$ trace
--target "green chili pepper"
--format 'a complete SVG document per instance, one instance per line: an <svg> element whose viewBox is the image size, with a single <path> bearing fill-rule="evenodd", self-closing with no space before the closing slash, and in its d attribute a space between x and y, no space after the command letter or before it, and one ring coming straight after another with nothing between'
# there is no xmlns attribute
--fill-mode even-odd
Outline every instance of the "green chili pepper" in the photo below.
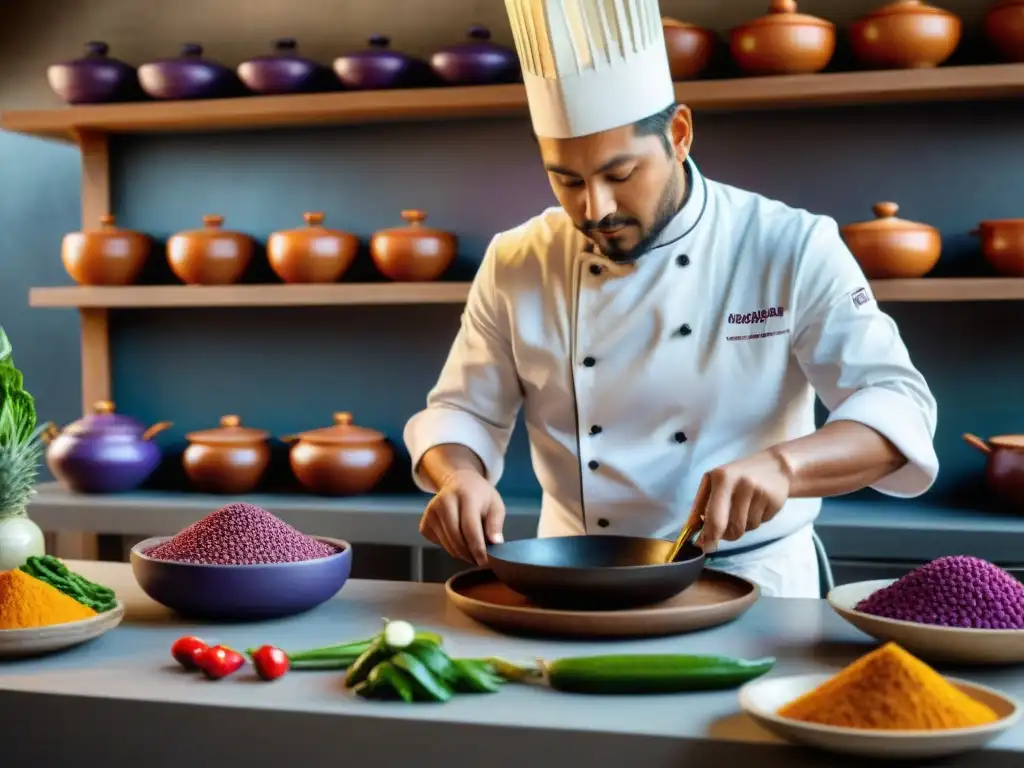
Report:
<svg viewBox="0 0 1024 768"><path fill-rule="evenodd" d="M460 671L446 653L436 644L426 641L415 641L404 651L416 658L425 666L439 679L446 683L454 685L460 681Z"/></svg>
<svg viewBox="0 0 1024 768"><path fill-rule="evenodd" d="M385 646L382 638L377 638L370 645L352 664L348 669L344 682L345 686L351 688L367 679L372 670L379 664L388 660L390 655Z"/></svg>
<svg viewBox="0 0 1024 768"><path fill-rule="evenodd" d="M443 703L449 701L453 694L447 684L440 680L417 658L402 650L391 658L391 664L398 669L408 674L413 683L418 699Z"/></svg>
<svg viewBox="0 0 1024 768"><path fill-rule="evenodd" d="M457 689L461 692L470 692L489 693L498 691L504 682L503 678L496 674L493 667L488 662L472 659L453 659L452 662L458 671Z"/></svg>
<svg viewBox="0 0 1024 768"><path fill-rule="evenodd" d="M373 668L366 680L359 683L354 690L356 694L364 698L379 699L392 698L396 697L407 703L413 703L416 699L416 689L410 676L391 662L385 660Z"/></svg>

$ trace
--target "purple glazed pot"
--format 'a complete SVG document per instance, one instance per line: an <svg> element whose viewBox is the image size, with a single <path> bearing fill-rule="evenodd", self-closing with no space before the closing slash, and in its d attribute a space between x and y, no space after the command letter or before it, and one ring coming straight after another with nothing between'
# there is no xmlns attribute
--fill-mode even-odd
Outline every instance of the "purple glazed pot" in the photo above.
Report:
<svg viewBox="0 0 1024 768"><path fill-rule="evenodd" d="M171 426L171 422L161 422L147 428L133 418L114 413L114 404L107 401L101 401L94 406L95 412L76 421L61 430L53 429L47 436L46 462L55 478L72 492L98 494L123 492L136 489L149 478L161 461L161 450L151 439Z"/></svg>
<svg viewBox="0 0 1024 768"><path fill-rule="evenodd" d="M482 26L473 26L468 30L469 42L453 46L434 53L430 60L430 65L442 80L451 85L461 86L497 84L519 82L521 78L521 68L515 51L490 41L491 34L487 28Z"/></svg>
<svg viewBox="0 0 1024 768"><path fill-rule="evenodd" d="M347 88L355 90L371 90L418 87L432 84L435 79L431 70L426 62L390 49L390 39L383 35L375 35L369 38L369 48L339 57L333 63L333 69L341 83Z"/></svg>
<svg viewBox="0 0 1024 768"><path fill-rule="evenodd" d="M188 42L182 46L179 57L160 60L141 65L138 70L139 81L145 92L154 98L164 100L190 100L228 97L241 95L244 90L234 71L216 62L204 58L202 45Z"/></svg>
<svg viewBox="0 0 1024 768"><path fill-rule="evenodd" d="M351 572L352 548L346 541L320 537L314 537L337 548L338 554L314 560L273 564L241 565L209 565L171 562L148 558L145 553L173 537L157 537L145 540L132 548L130 556L133 573L139 586L150 598L183 616L214 621L254 621L285 617L308 611L334 597L345 584Z"/></svg>
<svg viewBox="0 0 1024 768"><path fill-rule="evenodd" d="M240 79L252 92L265 95L299 93L306 93L336 89L338 84L331 75L330 70L317 62L298 55L296 40L289 38L275 40L274 53L256 57L239 65L236 71Z"/></svg>
<svg viewBox="0 0 1024 768"><path fill-rule="evenodd" d="M143 98L135 68L117 59L108 57L109 46L104 42L96 41L87 43L85 57L50 66L47 70L47 79L52 90L68 104L108 103Z"/></svg>

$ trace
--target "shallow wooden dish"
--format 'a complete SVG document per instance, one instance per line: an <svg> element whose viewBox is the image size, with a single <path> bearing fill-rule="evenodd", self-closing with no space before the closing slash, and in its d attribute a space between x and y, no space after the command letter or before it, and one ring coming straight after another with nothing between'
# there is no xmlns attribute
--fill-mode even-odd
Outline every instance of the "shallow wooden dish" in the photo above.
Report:
<svg viewBox="0 0 1024 768"><path fill-rule="evenodd" d="M92 640L119 625L124 617L124 604L119 600L115 608L93 617L79 621L37 628L0 630L0 658L13 658L43 655L67 649Z"/></svg>
<svg viewBox="0 0 1024 768"><path fill-rule="evenodd" d="M537 607L499 581L489 568L475 568L455 575L445 585L446 596L458 610L481 623L505 632L580 637L638 637L679 634L717 626L732 621L748 610L760 597L760 589L756 584L732 575L705 568L698 581L681 593L666 601L642 608L607 611L577 611Z"/></svg>
<svg viewBox="0 0 1024 768"><path fill-rule="evenodd" d="M1013 726L1020 719L1021 707L1016 700L990 688L965 681L949 678L949 682L971 697L991 707L1001 719L989 725L938 731L879 731L812 724L781 717L776 713L781 707L817 687L833 676L827 673L763 678L747 683L738 693L740 708L766 730L787 741L839 753L892 760L921 760L939 758L979 749Z"/></svg>
<svg viewBox="0 0 1024 768"><path fill-rule="evenodd" d="M892 579L851 583L832 588L827 599L834 611L851 624L880 642L895 642L911 653L927 661L979 665L1003 665L1024 663L1024 630L956 628L922 624L879 617L854 610L854 606L874 592L893 583Z"/></svg>

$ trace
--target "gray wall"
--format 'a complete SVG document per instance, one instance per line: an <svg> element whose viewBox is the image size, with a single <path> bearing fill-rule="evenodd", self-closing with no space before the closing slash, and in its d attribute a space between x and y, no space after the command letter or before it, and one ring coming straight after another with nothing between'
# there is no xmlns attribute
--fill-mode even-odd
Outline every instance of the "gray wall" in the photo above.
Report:
<svg viewBox="0 0 1024 768"><path fill-rule="evenodd" d="M196 225L202 213L224 213L228 224L263 238L271 231L297 225L304 210L325 210L330 223L364 235L395 222L400 208L424 207L435 225L456 231L464 244L460 272L470 272L492 233L515 224L553 202L524 119L357 127L261 134L122 139L114 145L114 209L124 226L147 230L159 238ZM281 434L324 423L333 410L352 409L358 422L379 427L395 438L435 378L458 322L459 307L383 307L225 311L126 312L114 316L115 388L119 408L148 421L173 419L166 445L173 449L187 429L209 425L227 411ZM694 157L708 176L848 221L868 218L873 201L896 200L906 217L936 224L945 234L944 274L985 273L969 231L979 219L1022 216L1024 156L1020 141L1024 106L1001 103L697 116ZM306 3L301 12L278 3L178 1L168 16L167 5L93 0L86 5L41 0L0 11L0 108L54 105L43 78L46 63L76 55L82 40L107 39L115 52L134 62L173 52L180 40L199 39L214 57L233 63L261 50L275 34L295 34L306 52L327 61L373 31L387 30L404 49L423 53L453 40L470 21L490 23L501 41L509 38L500 3L451 0L414 3L396 0ZM59 261L60 238L79 224L77 152L72 147L0 134L0 321L7 329L44 417L63 423L79 415L77 320L73 311L27 309L28 287L69 283ZM1016 398L1024 369L1018 343L1020 304L890 305L918 366L930 380L940 404L938 447L944 470L932 495L946 499L975 495L982 460L958 439L966 429L982 434L1019 430L1023 418ZM665 14L725 28L764 11L759 0L729 2L727 12L699 0L662 3ZM522 432L515 439L503 490L511 494L536 492ZM819 0L800 7L842 22L877 4L868 0ZM964 0L945 5L977 17L981 3ZM167 279L158 258L147 279Z"/></svg>

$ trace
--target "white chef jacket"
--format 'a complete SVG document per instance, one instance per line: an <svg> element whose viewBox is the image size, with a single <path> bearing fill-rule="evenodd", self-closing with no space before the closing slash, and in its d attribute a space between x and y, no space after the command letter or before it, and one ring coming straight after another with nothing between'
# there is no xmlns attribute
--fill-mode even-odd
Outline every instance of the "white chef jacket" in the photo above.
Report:
<svg viewBox="0 0 1024 768"><path fill-rule="evenodd" d="M562 208L554 208L492 239L471 288L460 329L425 409L412 417L403 432L420 490L437 491L417 468L424 452L439 444L462 444L478 454L492 484L502 476L504 456L518 411L523 407L535 472L543 491L538 535L609 534L674 538L689 514L702 475L711 469L815 431L815 391L830 411L830 420L860 421L884 435L907 457L909 463L875 483L874 489L897 498L921 495L933 484L939 467L933 444L937 405L924 379L914 367L893 320L880 309L861 270L841 238L834 220L704 178L689 159L689 198L648 253L627 267L593 254ZM734 542L722 542L718 553L773 542L807 527L819 514L821 499L790 499L776 517Z"/></svg>

